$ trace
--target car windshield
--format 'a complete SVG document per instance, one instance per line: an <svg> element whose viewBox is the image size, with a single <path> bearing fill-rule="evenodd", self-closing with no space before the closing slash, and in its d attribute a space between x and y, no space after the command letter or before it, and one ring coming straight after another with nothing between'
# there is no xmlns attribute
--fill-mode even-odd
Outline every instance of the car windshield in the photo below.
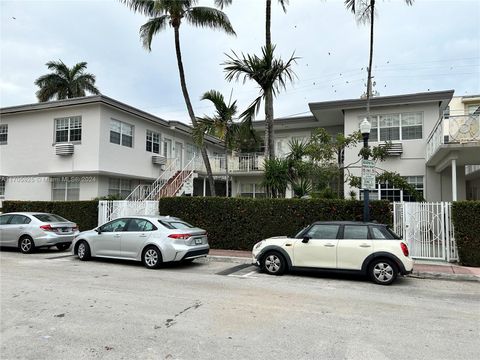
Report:
<svg viewBox="0 0 480 360"><path fill-rule="evenodd" d="M394 239L402 239L402 237L395 233L391 228L387 227L386 228L391 235L392 235Z"/></svg>
<svg viewBox="0 0 480 360"><path fill-rule="evenodd" d="M159 220L160 223L164 226L169 229L188 229L193 228L195 227L183 221L179 220Z"/></svg>
<svg viewBox="0 0 480 360"><path fill-rule="evenodd" d="M35 214L34 217L43 222L67 222L69 221L55 214Z"/></svg>

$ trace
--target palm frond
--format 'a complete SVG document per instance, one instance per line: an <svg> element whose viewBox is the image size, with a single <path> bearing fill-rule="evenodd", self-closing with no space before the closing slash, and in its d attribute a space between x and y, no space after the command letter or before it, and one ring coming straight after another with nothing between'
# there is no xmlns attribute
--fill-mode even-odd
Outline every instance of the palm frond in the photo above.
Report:
<svg viewBox="0 0 480 360"><path fill-rule="evenodd" d="M225 103L224 96L219 91L213 90L209 90L203 94L200 100L207 100L211 101L216 109L217 113L225 113L227 108L227 106Z"/></svg>
<svg viewBox="0 0 480 360"><path fill-rule="evenodd" d="M159 17L153 18L148 20L145 24L140 27L140 37L143 43L143 47L149 51L151 51L151 45L154 35L166 28L168 23L169 15L162 15Z"/></svg>
<svg viewBox="0 0 480 360"><path fill-rule="evenodd" d="M236 34L229 20L227 15L221 11L217 9L209 7L202 7L198 6L189 9L185 12L184 16L187 21L191 24L195 26L202 27L208 27L208 28L224 30L227 34L236 35Z"/></svg>
<svg viewBox="0 0 480 360"><path fill-rule="evenodd" d="M287 9L286 11L286 5L290 4L289 3L289 0L278 0L278 1L282 7L283 10L286 14Z"/></svg>
<svg viewBox="0 0 480 360"><path fill-rule="evenodd" d="M122 3L126 5L133 11L150 17L154 17L158 14L157 11L156 1L154 0L118 0Z"/></svg>
<svg viewBox="0 0 480 360"><path fill-rule="evenodd" d="M215 6L220 8L221 9L232 4L232 0L214 0L214 2Z"/></svg>

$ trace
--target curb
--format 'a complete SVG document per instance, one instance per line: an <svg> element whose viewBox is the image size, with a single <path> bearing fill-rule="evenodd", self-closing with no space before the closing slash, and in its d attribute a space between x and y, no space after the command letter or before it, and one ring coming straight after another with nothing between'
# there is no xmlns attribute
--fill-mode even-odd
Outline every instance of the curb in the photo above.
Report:
<svg viewBox="0 0 480 360"><path fill-rule="evenodd" d="M230 263L247 264L252 264L252 260L251 258L241 257L227 256L213 255L209 255L205 258L207 262L226 262Z"/></svg>
<svg viewBox="0 0 480 360"><path fill-rule="evenodd" d="M475 275L457 274L440 273L432 272L414 272L406 277L424 279L428 279L456 281L461 281L480 282L480 277Z"/></svg>

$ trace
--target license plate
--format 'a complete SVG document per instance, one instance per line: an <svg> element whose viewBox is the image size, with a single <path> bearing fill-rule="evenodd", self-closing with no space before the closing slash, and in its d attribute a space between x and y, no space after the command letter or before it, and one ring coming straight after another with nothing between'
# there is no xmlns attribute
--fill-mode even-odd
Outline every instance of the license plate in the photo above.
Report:
<svg viewBox="0 0 480 360"><path fill-rule="evenodd" d="M195 239L195 244L202 244L202 239Z"/></svg>
<svg viewBox="0 0 480 360"><path fill-rule="evenodd" d="M60 228L60 232L65 233L69 232L72 230L69 228Z"/></svg>

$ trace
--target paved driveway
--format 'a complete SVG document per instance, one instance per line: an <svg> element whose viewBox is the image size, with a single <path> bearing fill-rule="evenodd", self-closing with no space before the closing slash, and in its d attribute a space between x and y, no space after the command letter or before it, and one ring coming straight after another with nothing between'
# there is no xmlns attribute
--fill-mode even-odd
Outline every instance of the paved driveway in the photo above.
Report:
<svg viewBox="0 0 480 360"><path fill-rule="evenodd" d="M414 279L401 279L391 287L382 287L359 278L306 273L274 277L259 273L254 267L229 263L196 261L192 264L171 266L158 270L146 270L141 264L118 261L99 260L81 262L65 253L49 251L28 255L3 250L0 254L1 289L1 359L251 359L476 359L480 351L480 283Z"/></svg>

